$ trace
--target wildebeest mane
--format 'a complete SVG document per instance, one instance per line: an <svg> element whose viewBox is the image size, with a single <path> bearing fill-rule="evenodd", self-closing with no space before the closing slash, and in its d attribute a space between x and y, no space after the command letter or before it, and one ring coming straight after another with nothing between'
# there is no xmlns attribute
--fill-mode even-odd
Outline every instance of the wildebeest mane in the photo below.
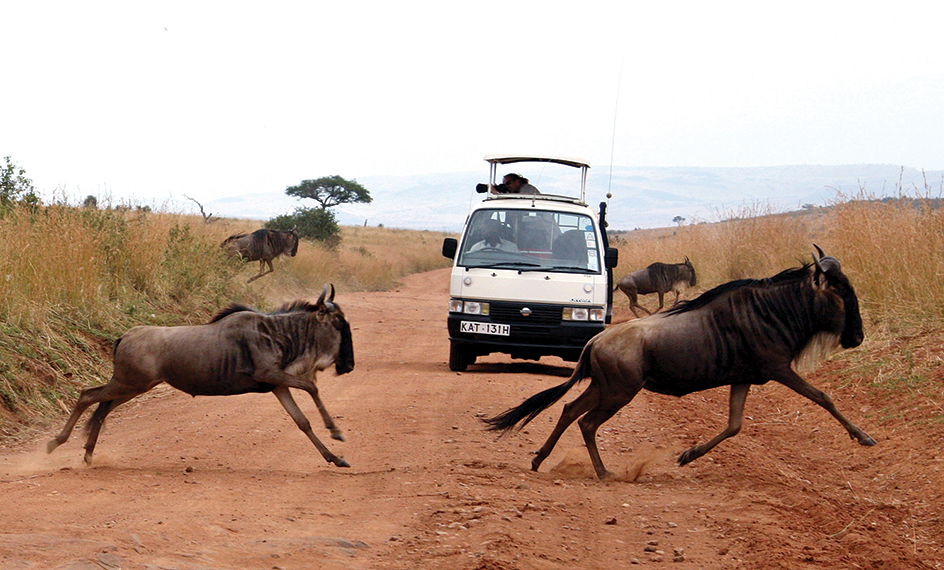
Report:
<svg viewBox="0 0 944 570"><path fill-rule="evenodd" d="M240 313L244 311L257 312L256 310L251 307L247 307L246 305L241 305L237 303L234 303L214 315L207 323L209 325L222 320L234 313Z"/></svg>
<svg viewBox="0 0 944 570"><path fill-rule="evenodd" d="M207 324L215 323L232 314L245 311L256 312L255 310L244 305L234 303L215 314Z"/></svg>
<svg viewBox="0 0 944 570"><path fill-rule="evenodd" d="M268 314L274 315L285 314L296 312L314 312L318 310L319 306L304 300L298 300L288 303L287 303Z"/></svg>
<svg viewBox="0 0 944 570"><path fill-rule="evenodd" d="M769 278L757 279L741 279L728 282L714 288L691 300L680 301L676 306L669 309L663 314L670 315L688 312L706 306L716 299L737 290L749 287L768 287L788 283L793 283L807 279L810 275L809 271L812 264L806 264L801 267L787 269Z"/></svg>
<svg viewBox="0 0 944 570"><path fill-rule="evenodd" d="M318 306L307 301L300 300L288 303L267 314L270 315L279 315L297 312L313 312L317 310ZM218 312L207 324L215 323L232 314L246 311L260 313L260 311L244 305L234 303Z"/></svg>

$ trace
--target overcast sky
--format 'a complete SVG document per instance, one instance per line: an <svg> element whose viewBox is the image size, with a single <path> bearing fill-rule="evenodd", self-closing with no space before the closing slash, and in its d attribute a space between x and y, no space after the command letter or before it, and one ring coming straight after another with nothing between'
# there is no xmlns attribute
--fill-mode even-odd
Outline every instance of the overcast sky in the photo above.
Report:
<svg viewBox="0 0 944 570"><path fill-rule="evenodd" d="M3 76L0 91L0 157L10 155L42 192L81 198L89 194L121 200L189 196L204 201L253 192L280 190L306 179L336 174L346 177L486 170L483 155L502 151L580 156L598 167L616 165L729 167L810 164L828 165L882 163L934 170L944 169L944 49L941 42L944 3L932 2L605 2L409 2L57 2L0 0L0 50Z"/></svg>

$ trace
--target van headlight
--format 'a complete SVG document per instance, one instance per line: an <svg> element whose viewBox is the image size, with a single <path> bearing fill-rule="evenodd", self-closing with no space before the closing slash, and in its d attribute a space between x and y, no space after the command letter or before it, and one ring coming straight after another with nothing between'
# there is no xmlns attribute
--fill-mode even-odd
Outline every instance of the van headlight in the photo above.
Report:
<svg viewBox="0 0 944 570"><path fill-rule="evenodd" d="M480 315L485 316L489 315L490 307L489 302L466 301L450 299L449 311L455 313L460 313L472 315Z"/></svg>
<svg viewBox="0 0 944 570"><path fill-rule="evenodd" d="M575 307L563 307L562 319L566 321L579 321L602 322L605 320L605 309L599 308Z"/></svg>

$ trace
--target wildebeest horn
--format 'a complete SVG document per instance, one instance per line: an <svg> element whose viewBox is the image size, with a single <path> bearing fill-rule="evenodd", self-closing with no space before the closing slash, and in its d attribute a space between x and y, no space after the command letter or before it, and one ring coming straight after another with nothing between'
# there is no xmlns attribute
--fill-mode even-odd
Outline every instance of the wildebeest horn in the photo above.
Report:
<svg viewBox="0 0 944 570"><path fill-rule="evenodd" d="M823 258L825 256L823 251L822 250L818 245L814 243L814 247L817 251L819 255L819 258Z"/></svg>
<svg viewBox="0 0 944 570"><path fill-rule="evenodd" d="M328 311L332 312L336 310L336 306L334 305L333 300L335 296L335 290L333 284L325 284L324 288L316 304L323 304ZM328 295L330 286L330 295Z"/></svg>

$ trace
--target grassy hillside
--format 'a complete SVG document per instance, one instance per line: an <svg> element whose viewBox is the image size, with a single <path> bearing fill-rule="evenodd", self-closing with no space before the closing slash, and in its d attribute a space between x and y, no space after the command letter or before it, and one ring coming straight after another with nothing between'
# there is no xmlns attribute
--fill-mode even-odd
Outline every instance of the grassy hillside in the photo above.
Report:
<svg viewBox="0 0 944 570"><path fill-rule="evenodd" d="M205 224L202 217L121 209L76 208L56 205L34 210L16 207L0 220L0 437L17 436L32 427L41 426L71 406L79 389L106 381L111 373L110 349L114 340L130 327L141 324L173 325L202 323L221 308L235 301L267 310L286 301L317 296L325 283L333 283L339 292L386 289L394 286L400 276L449 264L439 253L443 234L375 228L342 228L342 245L334 250L303 240L296 257L275 260L276 272L247 285L246 280L257 272L258 264L229 259L218 246L230 234L258 229L259 222L224 219Z"/></svg>

